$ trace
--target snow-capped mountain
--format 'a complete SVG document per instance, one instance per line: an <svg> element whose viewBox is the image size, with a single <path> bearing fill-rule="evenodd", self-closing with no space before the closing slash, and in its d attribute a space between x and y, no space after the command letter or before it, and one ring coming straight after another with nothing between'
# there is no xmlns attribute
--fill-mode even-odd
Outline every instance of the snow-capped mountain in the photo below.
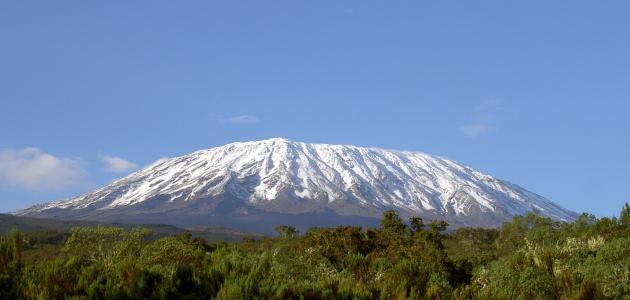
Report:
<svg viewBox="0 0 630 300"><path fill-rule="evenodd" d="M450 160L417 152L398 151L342 145L312 144L277 138L260 141L234 143L173 158L162 159L145 168L95 191L73 198L34 206L15 214L75 219L113 220L124 222L157 222L164 223L231 226L266 231L267 227L281 222L305 226L374 222L383 210L394 209L404 216L418 215L427 218L444 219L456 225L496 226L516 215L536 211L545 216L564 221L571 221L577 215L557 205L543 197L508 182L497 179Z"/></svg>

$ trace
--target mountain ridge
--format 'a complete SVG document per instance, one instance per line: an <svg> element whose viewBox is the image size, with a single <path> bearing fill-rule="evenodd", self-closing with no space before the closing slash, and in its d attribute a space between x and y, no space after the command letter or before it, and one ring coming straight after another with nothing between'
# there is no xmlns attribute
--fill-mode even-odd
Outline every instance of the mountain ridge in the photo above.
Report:
<svg viewBox="0 0 630 300"><path fill-rule="evenodd" d="M245 217L252 214L286 214L296 216L321 213L348 217L377 218L383 210L393 209L405 216L419 215L428 218L443 219L462 226L476 226L495 227L515 215L534 211L560 221L571 221L576 215L543 197L512 183L498 179L451 160L418 152L391 150L353 146L296 142L281 137L259 141L231 143L223 146L197 151L178 157L161 159L143 169L115 181L104 187L80 196L30 207L15 214L77 219L96 219L114 214L135 216L162 215L166 218L176 215L206 216L211 219L221 216Z"/></svg>

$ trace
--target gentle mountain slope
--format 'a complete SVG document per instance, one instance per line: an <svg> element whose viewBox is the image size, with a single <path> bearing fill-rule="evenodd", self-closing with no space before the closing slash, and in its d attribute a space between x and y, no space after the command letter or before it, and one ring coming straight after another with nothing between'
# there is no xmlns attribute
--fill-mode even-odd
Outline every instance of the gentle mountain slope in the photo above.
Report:
<svg viewBox="0 0 630 300"><path fill-rule="evenodd" d="M15 229L25 233L53 231L60 232L66 232L75 227L86 227L107 226L120 227L128 229L137 226L132 224L101 223L90 221L77 221L36 218L17 216L5 214L0 214L0 234L7 234L10 230ZM246 238L259 238L263 236L261 233L244 232L226 228L190 228L186 229L164 224L143 224L138 226L151 230L153 238L157 238L185 233L189 233L196 237L202 237L208 241L212 242L217 241L236 242L241 241Z"/></svg>
<svg viewBox="0 0 630 300"><path fill-rule="evenodd" d="M450 160L419 153L340 145L312 144L295 142L284 139L271 139L261 141L229 144L179 157L161 160L148 167L93 192L75 198L34 206L17 214L76 219L138 221L161 220L177 224L184 223L222 225L238 225L240 219L247 223L275 223L271 218L290 222L296 216L299 222L318 224L318 220L303 220L321 217L326 226L352 219L351 223L368 222L386 209L395 209L404 216L419 215L424 217L445 219L458 225L495 226L517 214L524 214L536 210L545 216L564 221L573 220L575 214L538 195L513 184L496 179Z"/></svg>

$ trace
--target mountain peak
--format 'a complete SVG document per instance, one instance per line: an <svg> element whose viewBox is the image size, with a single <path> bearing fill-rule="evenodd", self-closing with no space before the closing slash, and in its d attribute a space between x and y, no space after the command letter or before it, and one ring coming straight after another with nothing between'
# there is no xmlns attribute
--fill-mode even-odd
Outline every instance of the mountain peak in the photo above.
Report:
<svg viewBox="0 0 630 300"><path fill-rule="evenodd" d="M286 138L280 137L273 137L275 138L270 138L262 140L256 141L251 141L248 143L268 143L266 144L272 143L270 144L277 143L293 143L295 142Z"/></svg>
<svg viewBox="0 0 630 300"><path fill-rule="evenodd" d="M497 226L514 215L537 211L546 216L565 221L571 220L575 214L538 195L513 184L492 177L450 160L421 153L359 147L348 145L335 145L294 142L284 138L273 138L260 141L234 143L161 161L95 191L78 197L32 207L18 214L66 217L94 218L148 215L165 218L178 215L190 222L190 215L206 216L201 222L213 222L222 218L247 215L274 214L274 218L281 216L328 212L341 217L355 217L376 218L385 209L395 209L405 216L419 215L426 218L441 219L460 225Z"/></svg>

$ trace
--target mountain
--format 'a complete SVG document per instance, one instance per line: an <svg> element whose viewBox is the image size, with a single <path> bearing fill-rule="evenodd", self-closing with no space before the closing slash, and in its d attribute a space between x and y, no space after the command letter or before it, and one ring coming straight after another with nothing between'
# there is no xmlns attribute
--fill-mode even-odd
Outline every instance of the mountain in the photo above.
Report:
<svg viewBox="0 0 630 300"><path fill-rule="evenodd" d="M243 229L268 232L277 224L289 224L302 228L313 226L329 226L339 224L374 225L384 210L395 209L404 217L417 215L429 219L444 219L456 226L472 226L495 227L517 215L534 211L560 221L571 221L576 215L541 196L508 182L497 179L451 160L416 152L400 151L342 145L312 144L276 138L261 141L234 143L173 158L162 159L145 168L95 191L73 198L37 205L15 213L19 215L67 219L143 223L149 222L182 225L226 226Z"/></svg>
<svg viewBox="0 0 630 300"><path fill-rule="evenodd" d="M59 220L53 219L35 218L5 214L0 214L0 234L8 234L12 229L16 229L24 233L56 232L58 237L68 237L71 229L75 227L86 227L109 226L124 228L128 230L136 226L131 224L105 223L90 221ZM201 237L210 242L224 241L227 242L238 242L248 238L262 238L264 235L252 232L244 232L227 228L181 228L169 225L161 224L142 224L142 227L150 230L154 239L169 236L189 233L194 237ZM64 240L62 238L58 242Z"/></svg>

